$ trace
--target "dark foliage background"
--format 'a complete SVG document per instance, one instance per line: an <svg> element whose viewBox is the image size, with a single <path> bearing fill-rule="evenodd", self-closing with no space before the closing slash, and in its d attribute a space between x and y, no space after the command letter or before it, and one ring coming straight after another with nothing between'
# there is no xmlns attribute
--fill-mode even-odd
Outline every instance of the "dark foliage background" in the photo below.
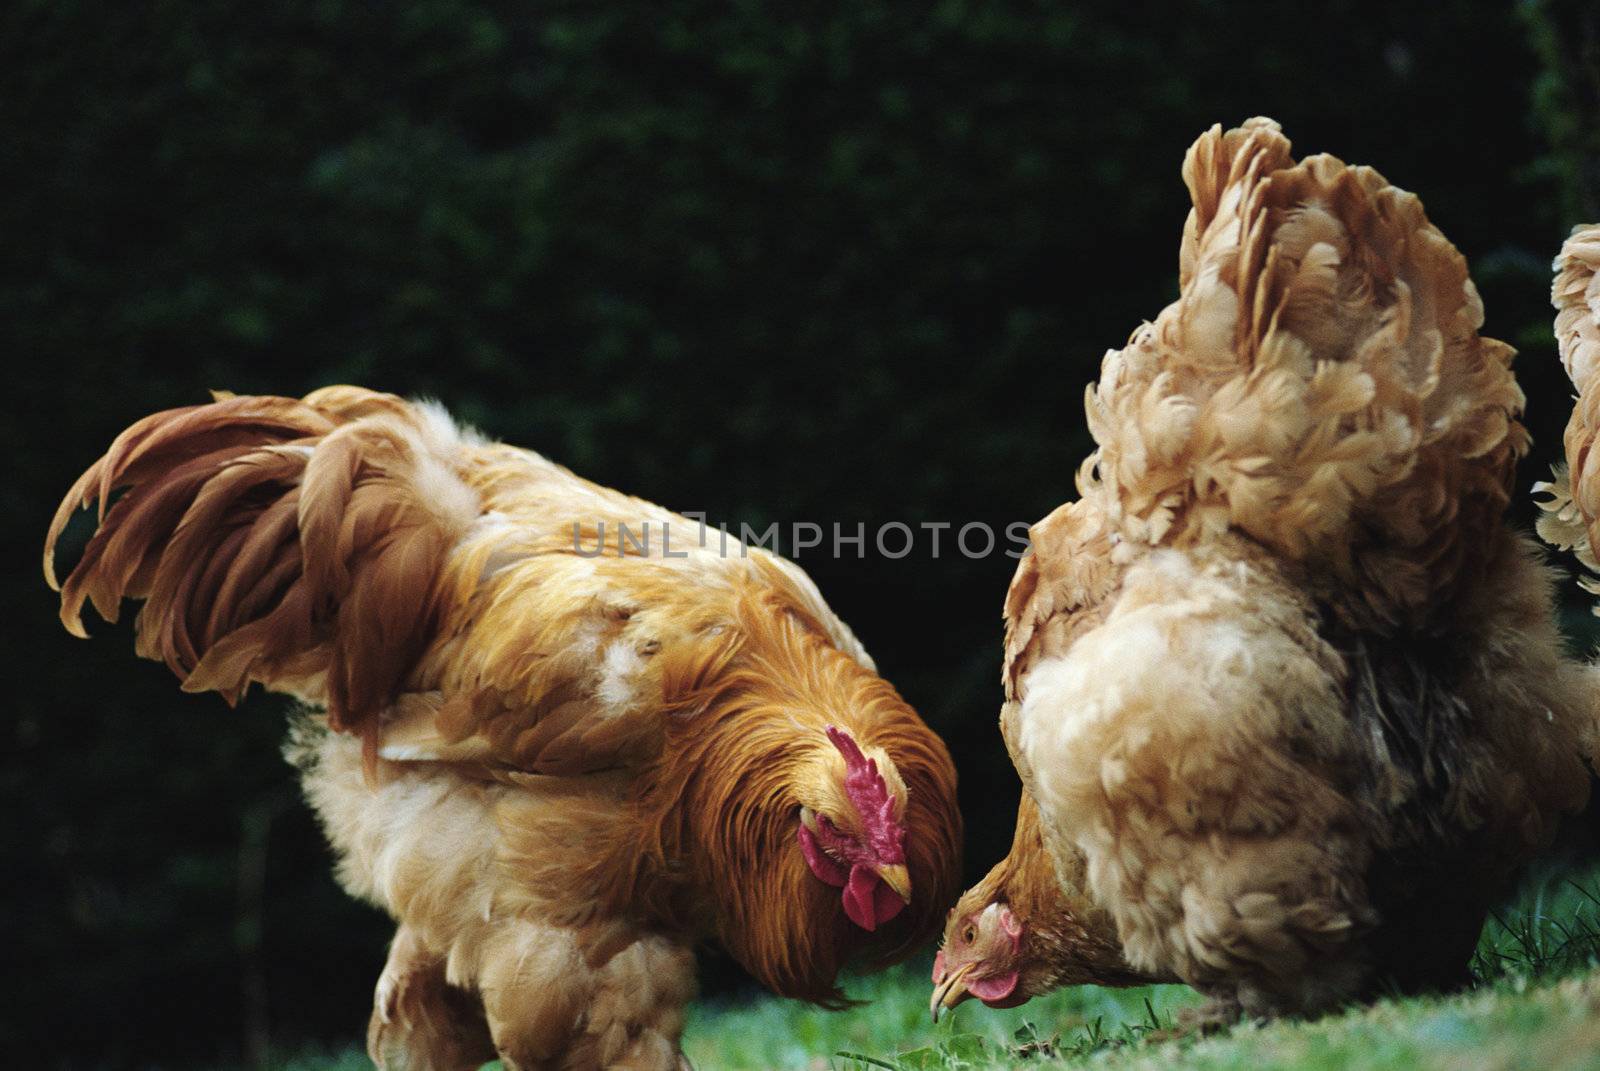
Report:
<svg viewBox="0 0 1600 1071"><path fill-rule="evenodd" d="M1175 295L1183 149L1205 127L1265 112L1281 120L1300 148L1371 163L1425 197L1433 217L1472 260L1492 332L1517 343L1537 446L1528 482L1554 457L1569 400L1548 331L1548 263L1571 224L1600 214L1596 10L1585 3L1141 2L771 5L673 0L499 4L468 0L106 5L73 0L19 0L0 15L0 350L10 357L2 453L8 714L1 720L0 1047L6 1066L88 1066L198 1059L360 1032L387 931L382 919L337 892L314 825L277 753L282 705L259 696L232 713L215 697L183 697L162 668L134 661L126 623L83 645L61 632L35 562L48 514L68 484L122 426L151 410L196 401L209 388L296 394L336 380L437 397L493 435L541 450L601 482L731 522L1033 521L1067 497L1086 442L1080 397L1102 354ZM800 559L961 762L974 876L1005 852L1017 787L995 731L1000 601L1014 562L926 556ZM724 964L711 972L710 989L738 984Z"/></svg>

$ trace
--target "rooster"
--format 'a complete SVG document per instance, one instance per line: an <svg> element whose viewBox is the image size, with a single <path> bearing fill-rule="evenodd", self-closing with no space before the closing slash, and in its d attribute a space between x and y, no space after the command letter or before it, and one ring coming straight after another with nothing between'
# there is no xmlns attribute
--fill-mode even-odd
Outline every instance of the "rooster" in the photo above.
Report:
<svg viewBox="0 0 1600 1071"><path fill-rule="evenodd" d="M54 544L79 506L97 505L100 527L60 587L63 624L80 637L85 601L114 621L122 598L139 598L138 653L167 663L188 691L215 691L233 703L255 682L304 702L287 747L335 851L344 888L388 912L399 925L376 990L367 1043L379 1067L457 1071L499 1056L509 1068L669 1068L686 1066L679 1047L697 942L714 940L775 993L831 1005L842 1000L834 979L847 960L873 967L904 958L930 935L958 887L961 837L953 766L945 747L892 688L799 567L642 501L584 481L551 461L462 431L437 406L339 386L301 399L220 396L209 404L155 414L129 427L71 489L48 532L44 570L54 585Z"/></svg>
<svg viewBox="0 0 1600 1071"><path fill-rule="evenodd" d="M1182 170L1194 204L1182 236L1179 299L1106 358L1086 405L1097 448L1079 472L1079 496L1036 525L1007 597L1002 732L1025 787L1013 852L952 909L935 972L934 1013L967 997L1015 1004L1058 984L1182 980L1209 997L1198 1023L1321 1012L1391 985L1408 992L1462 984L1487 910L1589 790L1583 761L1594 722L1583 670L1563 659L1550 576L1532 543L1504 523L1516 463L1528 447L1509 346L1478 336L1483 311L1462 257L1426 219L1420 202L1371 170L1317 155L1296 163L1276 123L1255 118L1234 131L1209 131L1191 147Z"/></svg>

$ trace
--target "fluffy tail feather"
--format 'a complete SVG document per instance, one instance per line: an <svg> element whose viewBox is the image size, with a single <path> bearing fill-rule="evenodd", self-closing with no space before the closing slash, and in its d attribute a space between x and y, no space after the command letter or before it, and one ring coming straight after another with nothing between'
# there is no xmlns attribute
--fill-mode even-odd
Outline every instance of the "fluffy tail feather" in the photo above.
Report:
<svg viewBox="0 0 1600 1071"><path fill-rule="evenodd" d="M61 620L73 635L86 636L81 613L87 601L108 621L116 621L123 597L146 601L137 621L137 653L167 663L188 691L214 690L235 703L253 681L327 706L331 726L368 735L432 637L439 611L437 579L447 553L480 512L477 496L460 477L462 439L441 410L356 388L330 387L300 399L219 395L209 404L157 413L127 428L69 491L50 526L44 549L45 579L61 592ZM97 505L99 526L76 566L58 583L53 561L58 537L78 508Z"/></svg>
<svg viewBox="0 0 1600 1071"><path fill-rule="evenodd" d="M1510 370L1512 348L1478 335L1484 312L1461 255L1428 220L1417 197L1391 186L1377 171L1318 155L1296 163L1276 122L1258 117L1227 133L1216 127L1193 144L1183 169L1193 202L1180 249L1180 298L1105 359L1100 383L1088 393L1089 421L1101 449L1083 478L1085 495L1098 491L1122 541L1181 544L1238 529L1371 603L1338 607L1359 622L1389 625L1425 618L1445 602L1456 578L1472 567L1508 503L1514 466L1528 444L1518 418L1524 401Z"/></svg>
<svg viewBox="0 0 1600 1071"><path fill-rule="evenodd" d="M1558 548L1575 550L1581 562L1591 571L1600 572L1600 451L1594 450L1600 433L1600 224L1576 227L1555 262L1556 277L1552 289L1552 303L1557 310L1555 329L1561 360L1578 393L1564 436L1566 464L1556 466L1551 482L1536 484L1534 491L1550 495L1538 504L1544 512L1538 522L1539 536ZM1600 584L1585 579L1585 588L1600 594Z"/></svg>

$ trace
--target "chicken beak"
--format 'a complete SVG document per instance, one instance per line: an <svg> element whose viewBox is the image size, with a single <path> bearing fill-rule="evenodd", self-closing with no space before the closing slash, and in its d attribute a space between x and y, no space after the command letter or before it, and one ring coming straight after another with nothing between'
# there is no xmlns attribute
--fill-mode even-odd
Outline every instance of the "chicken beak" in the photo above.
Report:
<svg viewBox="0 0 1600 1071"><path fill-rule="evenodd" d="M930 1012L933 1022L937 1023L941 1014L944 1009L953 1007L969 996L964 982L965 978L973 969L974 963L966 963L946 975L936 985L930 999Z"/></svg>
<svg viewBox="0 0 1600 1071"><path fill-rule="evenodd" d="M911 903L911 880L907 866L903 864L894 864L877 867L875 872L885 884L907 904Z"/></svg>

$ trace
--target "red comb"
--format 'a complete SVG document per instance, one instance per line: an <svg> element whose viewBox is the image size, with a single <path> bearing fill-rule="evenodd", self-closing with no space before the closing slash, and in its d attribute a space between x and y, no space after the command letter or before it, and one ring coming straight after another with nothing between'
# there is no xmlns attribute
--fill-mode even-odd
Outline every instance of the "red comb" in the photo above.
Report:
<svg viewBox="0 0 1600 1071"><path fill-rule="evenodd" d="M903 846L905 831L893 814L894 800L874 760L866 758L854 739L846 732L828 724L825 728L827 736L844 758L846 769L844 784L846 794L860 815L868 844L881 863L896 864L905 862Z"/></svg>

